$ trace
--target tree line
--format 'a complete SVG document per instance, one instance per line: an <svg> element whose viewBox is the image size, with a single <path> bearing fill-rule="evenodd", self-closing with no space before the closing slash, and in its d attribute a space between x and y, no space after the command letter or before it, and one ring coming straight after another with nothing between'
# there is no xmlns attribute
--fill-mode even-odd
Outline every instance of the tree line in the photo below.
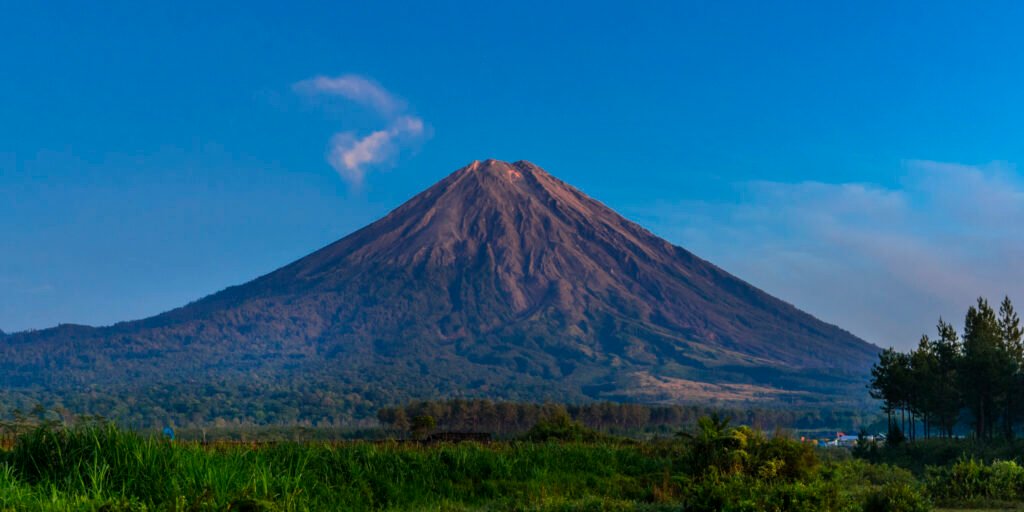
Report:
<svg viewBox="0 0 1024 512"><path fill-rule="evenodd" d="M869 387L871 396L883 402L881 406L887 417L891 437L917 439L919 426L924 437L931 437L935 432L941 437L952 437L957 426L963 423L970 424L975 437L986 440L1000 435L1010 439L1024 420L1024 347L1020 318L1007 296L999 306L998 312L982 297L967 310L961 336L954 326L940 318L937 327L937 338L923 335L914 351L902 352L889 348L880 353L878 362L873 365Z"/></svg>
<svg viewBox="0 0 1024 512"><path fill-rule="evenodd" d="M495 401L483 399L455 399L451 400L417 401L403 406L387 407L378 410L377 418L384 427L397 432L411 432L415 418L431 417L439 430L487 432L503 436L522 434L544 419L565 415L591 429L618 434L627 434L641 432L676 432L680 427L695 424L700 417L718 414L736 423L751 425L758 429L771 430L779 428L796 429L844 429L867 425L875 419L873 414L866 416L856 410L793 409L787 408L740 409L722 410L710 405L649 405L634 403L595 402L579 404L568 404Z"/></svg>

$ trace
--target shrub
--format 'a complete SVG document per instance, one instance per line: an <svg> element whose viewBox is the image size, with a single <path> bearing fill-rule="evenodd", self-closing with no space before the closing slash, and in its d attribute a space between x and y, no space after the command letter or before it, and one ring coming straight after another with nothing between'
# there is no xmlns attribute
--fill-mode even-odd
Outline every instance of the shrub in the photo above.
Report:
<svg viewBox="0 0 1024 512"><path fill-rule="evenodd" d="M822 470L822 476L828 480L839 482L846 486L861 486L868 487L883 486L889 484L901 484L912 485L918 483L912 473L906 469L886 464L872 464L862 460L855 459L832 464Z"/></svg>
<svg viewBox="0 0 1024 512"><path fill-rule="evenodd" d="M863 512L927 512L932 509L929 500L913 486L906 484L888 484L879 489L868 493L864 500L863 507Z"/></svg>
<svg viewBox="0 0 1024 512"><path fill-rule="evenodd" d="M780 478L787 481L792 481L805 478L818 466L819 462L812 446L779 436L767 440L762 437L756 437L749 441L747 451L750 455L748 464L749 468L748 473L761 478Z"/></svg>
<svg viewBox="0 0 1024 512"><path fill-rule="evenodd" d="M733 476L722 478L710 477L695 481L683 489L684 499L683 510L702 512L751 512L774 511L801 512L823 512L848 510L851 505L850 498L841 494L835 484L817 480L806 482L769 482L746 476Z"/></svg>
<svg viewBox="0 0 1024 512"><path fill-rule="evenodd" d="M1011 500L1024 498L1024 468L1011 461L996 461L989 465L973 458L963 458L951 466L943 467L928 467L926 480L930 495L943 502L968 502L982 500Z"/></svg>
<svg viewBox="0 0 1024 512"><path fill-rule="evenodd" d="M696 433L683 433L679 436L685 441L687 450L683 460L693 475L709 474L722 475L743 474L762 479L792 481L806 477L818 466L819 461L813 447L782 436L768 438L762 433L746 427L730 428L727 420L713 416L700 418Z"/></svg>
<svg viewBox="0 0 1024 512"><path fill-rule="evenodd" d="M599 440L602 436L596 431L586 428L581 422L572 420L566 412L558 412L547 418L540 420L528 431L524 435L522 439L535 442L564 441L587 442Z"/></svg>
<svg viewBox="0 0 1024 512"><path fill-rule="evenodd" d="M424 439L433 431L436 426L436 421L431 415L420 415L413 418L411 425L411 433L414 439Z"/></svg>

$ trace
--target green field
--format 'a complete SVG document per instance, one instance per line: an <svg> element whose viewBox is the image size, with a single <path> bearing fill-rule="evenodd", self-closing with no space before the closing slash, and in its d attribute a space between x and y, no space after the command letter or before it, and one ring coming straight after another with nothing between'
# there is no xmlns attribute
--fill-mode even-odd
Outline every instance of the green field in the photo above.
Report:
<svg viewBox="0 0 1024 512"><path fill-rule="evenodd" d="M792 440L706 421L692 436L645 442L594 437L577 425L560 423L532 432L550 440L426 445L410 442L281 443L256 445L180 443L97 425L71 428L43 428L21 435L11 449L0 452L0 510L177 511L232 510L300 511L305 510L571 511L580 510L725 510L748 511L773 510L927 510L929 483L904 469L852 459L846 451L820 452ZM1000 479L997 485L1018 485L1024 491L1024 469L1016 476L1001 468L1000 478L1019 476L1017 483Z"/></svg>

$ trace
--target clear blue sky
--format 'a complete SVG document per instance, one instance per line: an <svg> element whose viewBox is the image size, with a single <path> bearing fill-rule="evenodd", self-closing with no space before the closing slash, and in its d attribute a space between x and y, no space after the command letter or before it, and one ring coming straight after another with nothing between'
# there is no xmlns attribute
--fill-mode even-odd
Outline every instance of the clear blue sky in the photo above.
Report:
<svg viewBox="0 0 1024 512"><path fill-rule="evenodd" d="M4 5L0 28L0 330L48 327L59 322L102 324L151 315L264 273L357 229L472 159L530 160L673 241L797 305L882 345L908 346L942 314L956 319L974 296L1010 293L1024 303L1024 236L1011 219L1024 214L1024 182L1016 165L1024 161L1024 4L1017 2L834 2L787 3L748 2L521 3L345 2L227 5L179 2L165 4L28 2ZM388 159L359 165L359 182L327 162L331 146L358 142L377 130L394 139ZM315 79L364 79L392 108L359 96L301 87ZM396 128L399 118L423 121L422 131Z"/></svg>

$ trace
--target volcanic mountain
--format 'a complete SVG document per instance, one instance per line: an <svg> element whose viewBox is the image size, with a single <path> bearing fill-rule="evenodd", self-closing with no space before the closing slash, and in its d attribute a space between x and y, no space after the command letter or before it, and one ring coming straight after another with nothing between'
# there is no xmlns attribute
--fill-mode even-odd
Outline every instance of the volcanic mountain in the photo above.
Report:
<svg viewBox="0 0 1024 512"><path fill-rule="evenodd" d="M386 402L454 395L537 400L615 399L653 402L782 400L811 402L863 390L863 376L879 349L756 288L682 248L669 243L530 163L487 160L462 168L367 227L271 273L155 317L101 328L65 325L46 330L9 334L0 341L0 385L16 389L151 389L155 386L221 386L258 395L261 388L287 382L295 395L333 391L336 402Z"/></svg>

